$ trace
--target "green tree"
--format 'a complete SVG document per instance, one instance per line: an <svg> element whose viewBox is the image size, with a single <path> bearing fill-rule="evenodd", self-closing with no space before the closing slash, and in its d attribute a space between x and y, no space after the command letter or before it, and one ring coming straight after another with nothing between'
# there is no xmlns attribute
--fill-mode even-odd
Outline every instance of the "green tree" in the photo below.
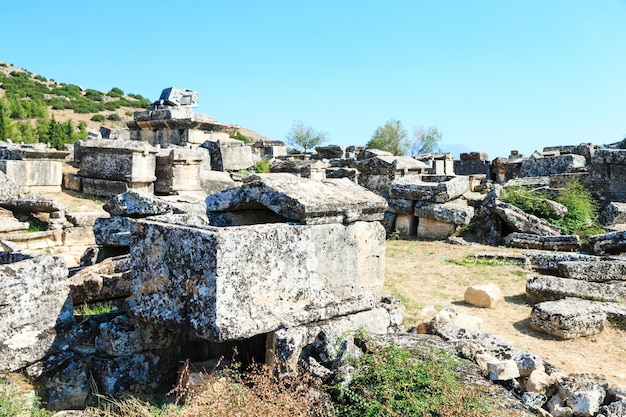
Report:
<svg viewBox="0 0 626 417"><path fill-rule="evenodd" d="M409 145L408 134L401 122L393 119L391 119L383 126L379 126L365 146L372 148L390 152L395 155L404 155Z"/></svg>
<svg viewBox="0 0 626 417"><path fill-rule="evenodd" d="M7 135L6 123L5 112L5 106L2 99L1 101L0 99L0 141L6 141Z"/></svg>
<svg viewBox="0 0 626 417"><path fill-rule="evenodd" d="M431 126L426 129L422 127L414 129L413 138L411 145L411 151L412 155L426 154L433 153L440 151L439 144L442 138L442 135L435 126Z"/></svg>
<svg viewBox="0 0 626 417"><path fill-rule="evenodd" d="M294 121L291 129L286 136L287 143L291 146L300 149L305 153L309 150L327 141L328 136L327 132L319 131L309 126L305 126L301 121Z"/></svg>

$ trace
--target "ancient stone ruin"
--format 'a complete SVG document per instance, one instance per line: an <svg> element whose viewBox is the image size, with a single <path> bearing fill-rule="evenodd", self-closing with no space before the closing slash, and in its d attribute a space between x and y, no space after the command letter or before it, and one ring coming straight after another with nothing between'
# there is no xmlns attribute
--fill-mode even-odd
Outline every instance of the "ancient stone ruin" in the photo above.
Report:
<svg viewBox="0 0 626 417"><path fill-rule="evenodd" d="M96 392L105 395L170 389L182 361L209 362L232 356L235 349L244 357L276 364L287 373L295 373L303 363L322 373L330 372L338 353L328 356L345 333L360 328L379 334L402 331L403 306L394 298L383 294L386 237L448 240L455 243L472 244L456 236L471 225L480 242L517 249L532 270L527 276L526 299L534 306L530 318L531 327L561 340L600 333L608 320L626 322L626 169L625 144L548 147L525 158L514 150L508 158L490 159L482 152L463 153L457 162L447 153L399 157L379 150L332 145L317 148L314 154L288 154L283 142L251 137L251 144L239 140L242 129L193 112L199 98L195 91L168 88L147 110L136 112L126 131L97 133L71 150L57 151L44 146L7 143L0 146L0 244L0 372L23 371L38 384L50 409L84 408ZM625 394L601 378L565 375L530 352L523 352L496 337L456 325L454 310L444 310L418 329L454 344L460 354L476 362L489 378L519 394L525 404L558 415L624 415ZM541 189L556 196L565 183L576 180L592 193L600 208L600 219L607 232L582 240L576 235L563 235L558 227L500 199L509 186ZM33 194L63 191L105 200L102 211L75 211L53 199ZM491 308L503 301L496 288L469 287L466 302ZM107 314L80 316L76 306L105 301L115 308ZM53 254L57 248L81 247L79 259ZM269 163L271 174L253 174L252 167L263 158ZM548 199L552 217L563 218L564 207ZM43 230L25 233L36 222Z"/></svg>

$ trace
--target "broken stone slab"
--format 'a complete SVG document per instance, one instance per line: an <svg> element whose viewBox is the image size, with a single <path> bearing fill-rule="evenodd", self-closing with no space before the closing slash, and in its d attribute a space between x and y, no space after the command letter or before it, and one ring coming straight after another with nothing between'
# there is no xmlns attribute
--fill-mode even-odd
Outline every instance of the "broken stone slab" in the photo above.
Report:
<svg viewBox="0 0 626 417"><path fill-rule="evenodd" d="M303 358L311 356L314 351L319 348L320 336L324 338L326 342L321 359L323 363L329 366L337 359L342 339L354 338L354 333L359 329L363 329L370 333L377 334L386 334L390 325L390 317L386 308L378 307L373 309L327 320L288 328L283 328L269 333L267 340L266 363L273 364L279 362L288 372L295 372L299 363Z"/></svg>
<svg viewBox="0 0 626 417"><path fill-rule="evenodd" d="M46 255L31 256L23 254L0 252L0 372L12 372L40 360L46 355L56 351L59 347L54 344L58 328L73 323L73 309L67 280L68 270L62 257Z"/></svg>
<svg viewBox="0 0 626 417"><path fill-rule="evenodd" d="M558 271L558 263L566 261L570 261L591 262L601 260L601 257L581 253L573 252L572 253L548 251L534 250L527 250L522 253L530 262L530 264L538 270L543 271L554 272Z"/></svg>
<svg viewBox="0 0 626 417"><path fill-rule="evenodd" d="M94 235L96 244L102 246L112 246L114 247L129 246L131 238L131 223L134 221L127 217L117 216L113 216L109 218L97 218L93 227Z"/></svg>
<svg viewBox="0 0 626 417"><path fill-rule="evenodd" d="M33 213L44 212L49 213L59 211L67 212L67 207L63 204L54 200L44 198L35 194L27 193L20 198L4 199L0 200L0 207L13 211L28 213Z"/></svg>
<svg viewBox="0 0 626 417"><path fill-rule="evenodd" d="M606 393L598 384L594 384L583 389L574 392L570 397L566 399L566 403L572 410L575 416L588 416L590 417L596 415L603 403Z"/></svg>
<svg viewBox="0 0 626 417"><path fill-rule="evenodd" d="M607 317L607 315L599 304L592 301L577 299L579 298L567 298L562 300L542 302L535 304L531 312L530 319L530 327L534 329L551 335L561 339L569 339L597 334L603 330Z"/></svg>
<svg viewBox="0 0 626 417"><path fill-rule="evenodd" d="M527 213L512 204L500 202L498 201L492 209L513 231L517 232L540 235L541 236L557 236L561 234L560 229L556 226L552 225L546 221L535 216Z"/></svg>
<svg viewBox="0 0 626 417"><path fill-rule="evenodd" d="M83 361L75 357L62 365L62 367L52 374L44 377L41 384L45 393L46 401L46 408L52 410L84 409L88 397L90 393L90 383L88 375L88 371Z"/></svg>
<svg viewBox="0 0 626 417"><path fill-rule="evenodd" d="M585 168L587 164L586 158L582 155L568 154L563 155L535 158L537 157L531 157L523 161L521 164L519 175L521 177L537 177L554 175L572 172Z"/></svg>
<svg viewBox="0 0 626 417"><path fill-rule="evenodd" d="M437 203L444 203L460 196L469 191L469 178L466 176L452 176L423 175L419 176L412 176L397 178L392 182L389 191L390 197L408 199L416 201L425 201Z"/></svg>
<svg viewBox="0 0 626 417"><path fill-rule="evenodd" d="M626 301L626 284L611 284L590 282L574 279L557 277L545 275L528 275L526 285L526 296L528 301L532 303L557 300L569 297L574 297L589 300L612 302L622 302Z"/></svg>
<svg viewBox="0 0 626 417"><path fill-rule="evenodd" d="M318 181L291 176L274 176L266 173L260 180L247 183L240 186L212 194L206 198L207 214L212 221L218 220L221 214L231 212L247 212L253 217L263 211L268 211L288 221L304 224L350 223L358 221L381 221L388 204L383 198L346 179Z"/></svg>
<svg viewBox="0 0 626 417"><path fill-rule="evenodd" d="M622 261L616 260L601 260L593 262L568 261L558 262L558 271L560 276L568 278L594 282L626 281L626 260Z"/></svg>
<svg viewBox="0 0 626 417"><path fill-rule="evenodd" d="M579 236L575 235L543 236L533 234L513 232L506 236L503 242L507 247L542 250L559 251L575 251L580 250L581 244Z"/></svg>
<svg viewBox="0 0 626 417"><path fill-rule="evenodd" d="M379 155L357 161L354 165L361 173L378 174L409 173L409 172L418 173L424 172L430 168L426 163L407 156Z"/></svg>
<svg viewBox="0 0 626 417"><path fill-rule="evenodd" d="M109 197L132 190L138 192L152 194L154 191L154 185L153 181L141 182L128 182L126 181L81 177L82 189L83 194L88 195Z"/></svg>
<svg viewBox="0 0 626 417"><path fill-rule="evenodd" d="M327 168L329 168L329 164L325 161L317 160L290 160L292 159L285 160L275 159L270 162L270 170L274 173L290 173L304 178L308 178L318 180L322 180L326 178L325 173Z"/></svg>
<svg viewBox="0 0 626 417"><path fill-rule="evenodd" d="M440 204L434 203L432 204L416 204L414 212L415 216L421 219L425 218L445 223L451 223L455 225L465 225L470 223L474 215L474 208L457 204Z"/></svg>
<svg viewBox="0 0 626 417"><path fill-rule="evenodd" d="M107 214L102 212L72 212L66 214L66 217L69 222L76 227L92 227L95 223L98 218L107 216Z"/></svg>
<svg viewBox="0 0 626 417"><path fill-rule="evenodd" d="M378 303L384 278L385 230L379 222L358 222L347 224L296 225L276 224L217 228L213 227L193 228L143 219L133 225L133 244L131 248L131 296L129 301L131 312L140 318L213 341L238 340L288 327L371 309Z"/></svg>
<svg viewBox="0 0 626 417"><path fill-rule="evenodd" d="M325 177L331 179L347 178L355 182L359 174L357 168L339 167L330 167L325 169Z"/></svg>
<svg viewBox="0 0 626 417"><path fill-rule="evenodd" d="M334 145L329 145L325 146L319 146L315 147L318 158L335 159L340 159L344 158L346 151L346 146Z"/></svg>
<svg viewBox="0 0 626 417"><path fill-rule="evenodd" d="M79 305L89 302L102 301L121 298L127 298L130 294L130 279L128 271L129 255L123 255L116 257L108 258L97 264L83 268L72 276L69 281L69 285L74 305Z"/></svg>
<svg viewBox="0 0 626 417"><path fill-rule="evenodd" d="M127 191L113 196L104 204L103 209L108 212L111 216L121 216L135 218L139 218L175 212L172 205L168 202L151 194L140 193L135 191Z"/></svg>
<svg viewBox="0 0 626 417"><path fill-rule="evenodd" d="M469 286L466 290L464 296L464 300L469 304L480 307L489 308L495 308L498 303L504 300L503 293L497 285L493 283L487 283L489 284Z"/></svg>
<svg viewBox="0 0 626 417"><path fill-rule="evenodd" d="M591 253L596 255L615 254L620 254L626 252L626 230L621 231L611 232L605 234L597 235L589 237L588 240Z"/></svg>
<svg viewBox="0 0 626 417"><path fill-rule="evenodd" d="M605 206L600 213L599 217L599 221L603 226L621 230L626 229L626 203L622 202L616 202L614 201Z"/></svg>

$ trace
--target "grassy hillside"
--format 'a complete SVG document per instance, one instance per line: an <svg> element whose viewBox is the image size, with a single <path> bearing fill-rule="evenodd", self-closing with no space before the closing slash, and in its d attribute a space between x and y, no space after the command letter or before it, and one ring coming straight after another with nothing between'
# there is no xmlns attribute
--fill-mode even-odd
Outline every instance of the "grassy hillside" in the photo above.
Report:
<svg viewBox="0 0 626 417"><path fill-rule="evenodd" d="M145 108L151 101L137 94L125 94L121 89L114 87L108 92L87 89L71 84L58 83L52 80L5 63L0 62L0 140L10 139L16 142L32 143L41 142L49 143L56 148L62 148L64 144L87 138L87 130L96 129L103 125L112 128L124 128L126 120L132 120L134 111Z"/></svg>

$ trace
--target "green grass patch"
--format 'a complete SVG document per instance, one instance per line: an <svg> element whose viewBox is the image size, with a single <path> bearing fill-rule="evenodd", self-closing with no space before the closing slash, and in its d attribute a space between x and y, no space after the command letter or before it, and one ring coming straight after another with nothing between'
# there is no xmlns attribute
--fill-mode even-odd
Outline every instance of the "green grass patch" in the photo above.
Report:
<svg viewBox="0 0 626 417"><path fill-rule="evenodd" d="M40 408L40 402L39 398L33 395L28 391L21 390L19 386L4 376L0 376L0 417L51 417L53 413L44 409Z"/></svg>
<svg viewBox="0 0 626 417"><path fill-rule="evenodd" d="M444 261L446 263L458 265L467 267L474 266L523 266L523 263L520 261L510 259L496 258L477 258L470 254L465 258L459 259L449 258L445 258Z"/></svg>
<svg viewBox="0 0 626 417"><path fill-rule="evenodd" d="M336 387L336 416L341 417L388 416L477 416L490 415L494 403L486 388L460 383L457 371L461 364L459 359L449 352L433 348L423 348L420 352L391 345L377 352L364 355L352 363L357 369L350 384Z"/></svg>
<svg viewBox="0 0 626 417"><path fill-rule="evenodd" d="M84 316L97 315L109 313L117 310L117 308L111 304L107 302L102 302L98 303L94 303L90 304L85 303L81 305L74 308L74 314Z"/></svg>

